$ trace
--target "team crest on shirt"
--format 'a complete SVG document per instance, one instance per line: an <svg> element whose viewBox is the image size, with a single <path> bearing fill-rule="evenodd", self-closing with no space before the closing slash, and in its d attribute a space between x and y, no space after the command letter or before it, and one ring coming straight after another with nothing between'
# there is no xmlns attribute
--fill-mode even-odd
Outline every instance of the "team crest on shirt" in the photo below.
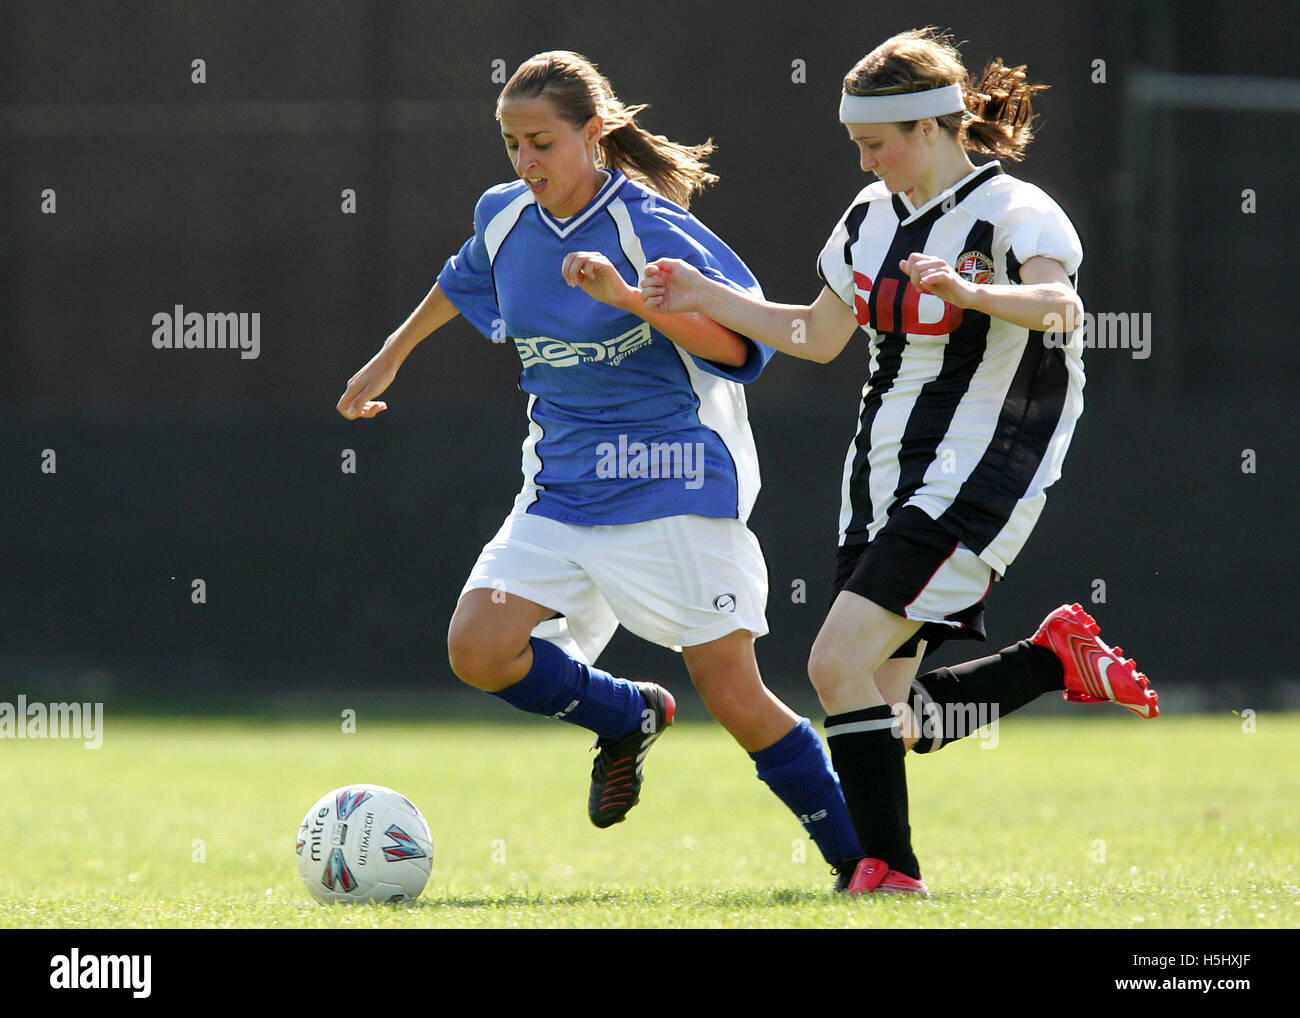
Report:
<svg viewBox="0 0 1300 1018"><path fill-rule="evenodd" d="M963 253L959 258L955 266L956 273L968 281L977 284L988 284L995 278L995 270L992 260L982 252L975 250Z"/></svg>

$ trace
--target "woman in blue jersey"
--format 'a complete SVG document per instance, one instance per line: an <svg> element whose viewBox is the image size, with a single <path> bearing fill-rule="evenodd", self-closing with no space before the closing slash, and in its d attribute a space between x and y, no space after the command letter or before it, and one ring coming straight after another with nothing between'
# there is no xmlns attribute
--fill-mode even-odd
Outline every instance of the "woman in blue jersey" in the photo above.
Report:
<svg viewBox="0 0 1300 1018"><path fill-rule="evenodd" d="M1026 84L1024 70L993 61L977 84L970 80L951 39L930 28L895 35L865 57L846 75L839 116L874 181L857 195L829 238L817 263L825 288L811 306L777 305L713 282L686 263L667 259L649 264L640 287L651 308L698 313L789 354L827 363L839 354L860 326L869 335L870 373L860 404L858 430L846 456L834 601L809 657L809 675L827 712L826 734L864 854L847 890L927 894L909 836L904 747L928 752L1054 689L1076 702L1116 701L1144 718L1157 715L1157 696L1133 663L1099 640L1097 624L1075 603L1052 611L1034 635L994 655L913 678L924 654L946 638L984 638L984 596L1020 551L1059 472L1082 406L1083 368L1078 345L1061 343L1083 314L1074 286L1083 249L1066 215L1040 188L1004 174L998 161L975 167L967 151L1019 160L1031 138L1032 96L1043 87Z"/></svg>
<svg viewBox="0 0 1300 1018"><path fill-rule="evenodd" d="M516 180L487 189L476 205L473 235L445 265L429 295L350 382L337 407L349 419L373 417L387 406L378 400L416 343L460 313L488 337L513 340L520 354L529 430L523 446L524 485L503 525L474 565L451 620L448 644L451 667L460 679L521 709L589 728L600 749L592 773L587 811L598 828L620 822L639 797L643 757L674 717L674 698L660 685L614 677L593 664L619 624L649 641L679 650L707 708L755 760L758 774L803 823L844 886L860 853L836 778L815 730L765 688L754 656L754 638L765 633L766 569L757 541L745 524L759 487L757 458L746 415L743 384L758 376L773 351L704 317L648 311L635 284L650 259L675 258L723 285L760 297L762 292L742 260L685 209L695 190L716 179L704 167L712 145L688 147L645 132L596 68L577 53L551 52L533 57L518 68L498 98L497 117Z"/></svg>

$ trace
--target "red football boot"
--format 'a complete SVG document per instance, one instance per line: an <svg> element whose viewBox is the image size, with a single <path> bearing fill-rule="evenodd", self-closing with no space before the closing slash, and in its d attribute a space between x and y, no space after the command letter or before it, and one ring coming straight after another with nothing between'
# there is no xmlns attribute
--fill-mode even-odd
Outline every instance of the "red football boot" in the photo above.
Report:
<svg viewBox="0 0 1300 1018"><path fill-rule="evenodd" d="M884 861L872 858L864 858L859 862L845 892L852 895L869 892L882 893L912 893L929 898L928 890L923 880L913 878L899 871L890 869Z"/></svg>
<svg viewBox="0 0 1300 1018"><path fill-rule="evenodd" d="M1098 638L1099 625L1077 604L1060 606L1048 615L1030 641L1053 652L1063 665L1066 686L1064 699L1080 703L1116 702L1143 718L1153 718L1159 715L1157 692L1149 687L1147 676L1137 670L1134 662L1123 658L1120 648L1112 648Z"/></svg>

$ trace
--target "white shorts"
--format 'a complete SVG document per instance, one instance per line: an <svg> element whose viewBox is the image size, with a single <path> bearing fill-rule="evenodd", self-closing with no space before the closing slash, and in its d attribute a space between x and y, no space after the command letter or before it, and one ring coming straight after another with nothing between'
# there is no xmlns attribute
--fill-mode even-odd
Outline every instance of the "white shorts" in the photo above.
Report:
<svg viewBox="0 0 1300 1018"><path fill-rule="evenodd" d="M461 593L485 587L521 597L560 613L564 617L541 623L532 634L555 643L573 657L592 665L620 624L643 639L674 650L706 643L743 629L761 637L768 632L765 614L768 586L766 565L757 538L740 520L681 515L632 524L593 526L570 524L514 511L480 554Z"/></svg>

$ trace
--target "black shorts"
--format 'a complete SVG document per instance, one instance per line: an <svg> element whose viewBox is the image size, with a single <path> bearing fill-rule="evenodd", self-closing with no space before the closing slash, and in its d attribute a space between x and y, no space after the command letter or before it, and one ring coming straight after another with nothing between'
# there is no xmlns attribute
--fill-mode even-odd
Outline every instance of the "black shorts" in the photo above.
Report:
<svg viewBox="0 0 1300 1018"><path fill-rule="evenodd" d="M921 628L890 656L903 659L916 655L920 640L926 641L927 655L946 640L963 639L985 640L984 601L995 575L974 553L920 509L906 506L893 514L871 542L843 545L838 550L831 602L846 589L900 616L922 620Z"/></svg>

